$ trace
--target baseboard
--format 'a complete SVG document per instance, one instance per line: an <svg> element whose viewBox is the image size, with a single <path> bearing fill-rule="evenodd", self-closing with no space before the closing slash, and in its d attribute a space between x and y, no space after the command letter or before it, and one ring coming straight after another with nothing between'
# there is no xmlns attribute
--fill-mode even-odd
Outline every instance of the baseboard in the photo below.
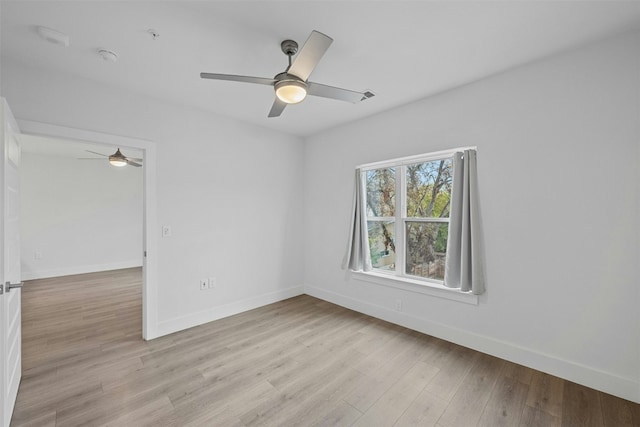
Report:
<svg viewBox="0 0 640 427"><path fill-rule="evenodd" d="M131 260L127 261L103 264L89 265L75 266L45 270L29 271L22 271L21 280L32 280L56 277L105 271L115 270L142 266L142 260Z"/></svg>
<svg viewBox="0 0 640 427"><path fill-rule="evenodd" d="M503 359L557 376L561 378L635 402L640 404L640 383L606 372L517 345L424 319L351 298L347 296L308 285L304 285L305 294L399 325Z"/></svg>
<svg viewBox="0 0 640 427"><path fill-rule="evenodd" d="M173 333L213 321L267 305L286 299L304 294L304 286L297 286L246 299L187 315L158 322L157 333L153 338L155 338Z"/></svg>

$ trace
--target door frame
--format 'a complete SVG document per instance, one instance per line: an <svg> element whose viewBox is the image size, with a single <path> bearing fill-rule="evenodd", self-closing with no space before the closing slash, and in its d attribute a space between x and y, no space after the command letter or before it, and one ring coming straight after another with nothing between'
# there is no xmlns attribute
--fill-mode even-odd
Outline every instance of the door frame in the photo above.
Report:
<svg viewBox="0 0 640 427"><path fill-rule="evenodd" d="M141 150L143 154L143 254L142 314L142 339L149 340L158 337L158 234L160 229L157 222L156 173L156 147L154 142L141 139L55 125L28 120L16 119L22 134L35 135L60 139L69 139L84 142L123 148L133 148Z"/></svg>

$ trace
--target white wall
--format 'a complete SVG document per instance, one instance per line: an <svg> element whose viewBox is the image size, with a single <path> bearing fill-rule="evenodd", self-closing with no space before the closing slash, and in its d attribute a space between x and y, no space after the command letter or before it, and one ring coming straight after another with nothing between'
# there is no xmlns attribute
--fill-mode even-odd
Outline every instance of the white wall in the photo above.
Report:
<svg viewBox="0 0 640 427"><path fill-rule="evenodd" d="M6 59L2 65L2 91L17 118L155 141L157 148L157 191L159 223L172 226L172 237L159 239L158 334L164 334L302 293L303 264L302 237L303 144L300 139L213 115L201 110L171 104L108 87L70 75L36 69ZM217 277L216 290L199 291L199 278Z"/></svg>
<svg viewBox="0 0 640 427"><path fill-rule="evenodd" d="M26 280L138 266L142 266L142 170L134 167L116 168L109 165L107 161L88 161L23 152L20 171L21 187L21 227L22 279ZM37 260L36 253L42 256Z"/></svg>
<svg viewBox="0 0 640 427"><path fill-rule="evenodd" d="M307 293L599 389L640 402L640 334L639 213L638 200L640 176L640 34L635 33L532 64L379 115L314 136L307 141L305 155L305 289ZM485 236L487 291L475 306L350 279L340 267L346 245L355 166L363 163L477 144L482 223ZM402 313L393 310L396 298L403 300Z"/></svg>

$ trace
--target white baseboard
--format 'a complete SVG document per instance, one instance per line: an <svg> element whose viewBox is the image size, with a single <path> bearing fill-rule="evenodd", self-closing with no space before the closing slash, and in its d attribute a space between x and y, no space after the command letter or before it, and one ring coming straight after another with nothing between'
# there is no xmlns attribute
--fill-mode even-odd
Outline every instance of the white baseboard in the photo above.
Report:
<svg viewBox="0 0 640 427"><path fill-rule="evenodd" d="M158 326L156 329L157 334L154 338L169 334L237 314L290 298L304 294L304 286L297 286L242 300L187 315L158 322Z"/></svg>
<svg viewBox="0 0 640 427"><path fill-rule="evenodd" d="M351 298L347 296L311 286L305 285L304 289L307 294L350 309L359 312L396 324L506 360L557 376L582 385L635 402L640 404L640 383L606 372L517 345L435 322L430 321Z"/></svg>
<svg viewBox="0 0 640 427"><path fill-rule="evenodd" d="M52 269L47 270L27 271L23 270L21 274L21 281L56 277L88 273L115 270L142 266L142 260L130 260L121 262L102 264L76 266Z"/></svg>

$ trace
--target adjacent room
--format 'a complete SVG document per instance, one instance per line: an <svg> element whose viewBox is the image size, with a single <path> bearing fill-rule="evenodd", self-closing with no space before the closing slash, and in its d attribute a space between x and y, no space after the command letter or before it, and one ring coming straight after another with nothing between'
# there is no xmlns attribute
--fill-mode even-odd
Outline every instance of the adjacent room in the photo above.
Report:
<svg viewBox="0 0 640 427"><path fill-rule="evenodd" d="M3 0L0 4L0 88L3 130L3 239L0 346L0 427L101 425L234 426L640 426L640 1L31 1Z"/></svg>
<svg viewBox="0 0 640 427"><path fill-rule="evenodd" d="M112 154L117 148L99 145L89 145L71 141L24 135L21 139L22 158L20 167L21 199L21 238L22 280L29 280L127 268L142 267L143 241L143 208L142 175L139 167L113 167L103 153ZM141 153L132 149L122 148L125 153L138 159Z"/></svg>

